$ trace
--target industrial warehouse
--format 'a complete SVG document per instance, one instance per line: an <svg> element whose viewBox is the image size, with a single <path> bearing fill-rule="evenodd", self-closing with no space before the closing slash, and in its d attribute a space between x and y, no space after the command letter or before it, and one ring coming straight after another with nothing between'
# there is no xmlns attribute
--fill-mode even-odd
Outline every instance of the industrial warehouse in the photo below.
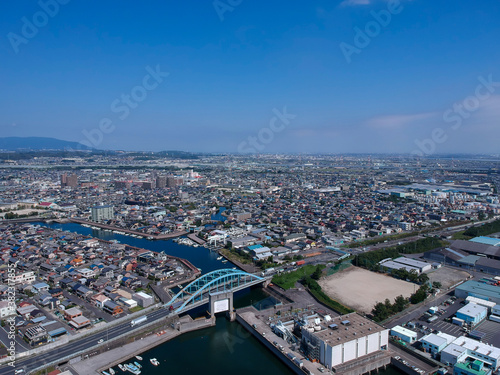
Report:
<svg viewBox="0 0 500 375"><path fill-rule="evenodd" d="M318 325L311 327L308 325L304 325L301 330L302 336L302 346L305 353L312 360L316 360L329 368L333 368L335 372L339 372L343 365L355 360L359 363L362 357L368 356L372 362L376 361L384 357L384 353L388 348L389 330L384 328L373 322L355 313L351 314L345 315L334 318L322 325Z"/></svg>

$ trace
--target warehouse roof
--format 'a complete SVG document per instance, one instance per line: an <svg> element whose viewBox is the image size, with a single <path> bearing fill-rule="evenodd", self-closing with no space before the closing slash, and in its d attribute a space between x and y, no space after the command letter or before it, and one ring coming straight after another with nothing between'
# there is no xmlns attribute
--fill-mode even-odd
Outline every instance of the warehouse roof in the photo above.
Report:
<svg viewBox="0 0 500 375"><path fill-rule="evenodd" d="M338 329L325 329L314 333L314 335L332 347L376 333L386 330L385 328L368 319L367 319L356 313L352 313L350 314L334 318L328 323L338 325ZM347 320L351 323L347 325L342 325L341 322Z"/></svg>
<svg viewBox="0 0 500 375"><path fill-rule="evenodd" d="M472 242L484 244L494 246L500 246L500 239L498 238L489 237L483 236L479 236L481 237L476 237L470 240Z"/></svg>

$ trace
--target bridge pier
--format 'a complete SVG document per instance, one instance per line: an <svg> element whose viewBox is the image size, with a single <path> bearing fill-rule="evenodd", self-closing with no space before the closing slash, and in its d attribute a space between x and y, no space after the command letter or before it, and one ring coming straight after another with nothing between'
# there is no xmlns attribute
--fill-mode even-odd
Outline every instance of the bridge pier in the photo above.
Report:
<svg viewBox="0 0 500 375"><path fill-rule="evenodd" d="M234 321L236 318L236 314L233 307L233 292L220 292L216 293L209 293L209 312L212 317L217 313L226 311L226 315L230 321Z"/></svg>

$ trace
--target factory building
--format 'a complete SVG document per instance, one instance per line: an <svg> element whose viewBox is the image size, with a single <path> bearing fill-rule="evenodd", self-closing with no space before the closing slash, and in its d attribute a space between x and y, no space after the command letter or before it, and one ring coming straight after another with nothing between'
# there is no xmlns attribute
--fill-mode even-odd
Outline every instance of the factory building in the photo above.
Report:
<svg viewBox="0 0 500 375"><path fill-rule="evenodd" d="M330 369L335 369L347 362L358 360L366 356L375 355L377 352L381 354L388 348L389 330L382 327L372 321L354 313L334 318L330 321L328 327L318 326L318 329L307 327L302 327L302 348L311 361L317 360L326 367Z"/></svg>
<svg viewBox="0 0 500 375"><path fill-rule="evenodd" d="M486 344L480 342L464 336L457 338L449 345L441 351L441 362L445 364L454 365L458 363L462 363L458 368L466 367L469 362L478 360L478 361L483 362L486 367L494 371L497 369L500 364L500 349L496 347Z"/></svg>
<svg viewBox="0 0 500 375"><path fill-rule="evenodd" d="M398 337L399 339L403 341L411 344L415 342L417 338L417 333L409 329L397 325L390 330L390 335Z"/></svg>
<svg viewBox="0 0 500 375"><path fill-rule="evenodd" d="M385 268L389 270L390 271L395 270L404 269L409 272L414 271L418 274L420 274L420 272L419 268L407 265L402 264L391 260L385 260L387 261L379 262L380 266Z"/></svg>
<svg viewBox="0 0 500 375"><path fill-rule="evenodd" d="M430 271L432 267L429 263L421 261L414 259L404 257L400 257L393 260L394 262L413 267L417 268L419 271L419 273Z"/></svg>
<svg viewBox="0 0 500 375"><path fill-rule="evenodd" d="M474 326L486 319L488 311L487 307L482 306L471 302L457 311L456 317L463 320L468 323Z"/></svg>
<svg viewBox="0 0 500 375"><path fill-rule="evenodd" d="M491 301L489 301L479 298L471 296L468 296L466 299L466 303L474 303L478 305L486 307L488 310L488 314L490 314L492 313L492 309L496 306L496 303Z"/></svg>
<svg viewBox="0 0 500 375"><path fill-rule="evenodd" d="M440 332L436 334L432 333L425 336L420 339L421 344L425 351L430 353L434 356L439 353L451 343L456 339L456 337L449 335L445 333Z"/></svg>
<svg viewBox="0 0 500 375"><path fill-rule="evenodd" d="M484 300L495 302L496 304L500 304L500 287L472 280L470 280L456 287L455 292L456 297L465 299L469 296L480 298Z"/></svg>

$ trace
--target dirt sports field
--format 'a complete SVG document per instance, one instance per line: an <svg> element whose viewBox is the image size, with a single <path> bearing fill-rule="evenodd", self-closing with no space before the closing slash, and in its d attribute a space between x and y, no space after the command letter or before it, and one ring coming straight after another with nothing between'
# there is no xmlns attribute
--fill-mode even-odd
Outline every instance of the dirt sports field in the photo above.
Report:
<svg viewBox="0 0 500 375"><path fill-rule="evenodd" d="M384 274L377 273L353 266L318 281L324 292L332 298L348 306L361 312L369 313L377 302L384 302L387 297L392 303L395 297L401 295L408 297L419 287L415 284L393 278Z"/></svg>

